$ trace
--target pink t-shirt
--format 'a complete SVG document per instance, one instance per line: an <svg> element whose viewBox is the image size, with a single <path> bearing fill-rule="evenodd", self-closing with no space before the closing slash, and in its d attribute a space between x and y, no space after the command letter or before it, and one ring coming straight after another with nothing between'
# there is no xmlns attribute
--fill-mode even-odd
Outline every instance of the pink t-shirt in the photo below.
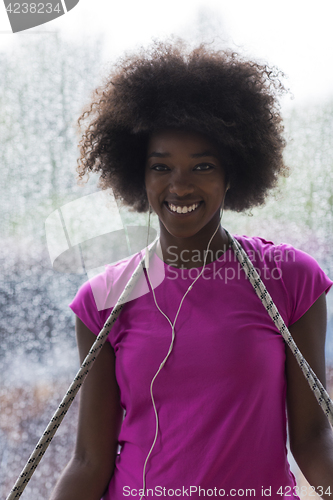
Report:
<svg viewBox="0 0 333 500"><path fill-rule="evenodd" d="M236 498L245 497L296 498L295 481L287 462L286 439L286 410L285 343L245 275L231 248L219 260L208 265L185 299L176 323L174 349L154 382L154 396L159 418L158 438L146 468L146 498L169 497L192 498L232 496ZM115 470L104 499L141 498L143 465L155 436L155 418L149 391L151 381L168 351L171 340L171 326L157 309L151 292L142 294L126 304L108 336L116 356L116 377L119 385L122 405L126 412L119 438L121 451L116 460ZM332 283L312 257L286 244L278 245L257 237L236 236L258 270L286 324L290 326L304 314L322 293L328 291ZM100 310L101 297L105 297L104 303L113 305L138 263L141 256L137 255L113 266L108 266L104 272L82 286L70 306L93 333L98 334L111 312L111 307ZM165 265L156 255L151 259L150 270L152 276L163 271L164 279L155 289L157 303L173 322L184 293L202 268L178 269Z"/></svg>

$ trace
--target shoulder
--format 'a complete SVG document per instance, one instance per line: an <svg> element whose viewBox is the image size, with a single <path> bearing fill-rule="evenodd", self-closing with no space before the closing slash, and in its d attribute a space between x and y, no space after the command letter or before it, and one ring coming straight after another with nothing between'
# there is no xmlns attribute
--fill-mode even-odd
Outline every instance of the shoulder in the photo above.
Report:
<svg viewBox="0 0 333 500"><path fill-rule="evenodd" d="M261 237L253 237L234 235L234 236L244 249L253 263L263 263L267 264L272 263L277 266L285 269L291 272L304 271L315 271L321 268L318 263L312 256L301 250L294 247L287 243L276 244Z"/></svg>
<svg viewBox="0 0 333 500"><path fill-rule="evenodd" d="M289 251L292 249L297 252L299 251L290 245L286 244L276 244L270 240L268 240L262 237L254 236L250 237L245 235L239 235L235 234L234 237L242 246L245 250L245 251L250 253L250 258L261 260L263 256L273 255L276 250L283 251Z"/></svg>
<svg viewBox="0 0 333 500"><path fill-rule="evenodd" d="M280 301L285 304L288 318L288 323L291 324L299 319L311 306L323 292L328 292L333 283L321 268L315 258L303 251L296 248L289 244L283 243L277 245L272 242L263 238L242 236L235 235L235 237L247 253L252 262L261 276L273 298ZM265 272L268 268L269 272Z"/></svg>
<svg viewBox="0 0 333 500"><path fill-rule="evenodd" d="M85 324L93 333L98 333L105 320L117 302L121 294L141 260L141 252L122 260L114 264L106 266L102 271L94 274L90 272L88 274L88 279L79 289L73 300L69 305L72 310Z"/></svg>
<svg viewBox="0 0 333 500"><path fill-rule="evenodd" d="M89 297L93 296L96 306L99 311L114 307L126 285L130 279L140 262L141 258L141 253L138 253L130 257L122 260L114 264L105 266L105 269L97 274L93 275L90 272L89 279L81 288L78 293L83 292L83 293L88 292Z"/></svg>
<svg viewBox="0 0 333 500"><path fill-rule="evenodd" d="M274 259L275 252L279 245L275 245L272 241L257 236L251 237L243 235L239 235L235 234L234 237L241 245L246 252L253 264L262 262L267 261L269 262Z"/></svg>

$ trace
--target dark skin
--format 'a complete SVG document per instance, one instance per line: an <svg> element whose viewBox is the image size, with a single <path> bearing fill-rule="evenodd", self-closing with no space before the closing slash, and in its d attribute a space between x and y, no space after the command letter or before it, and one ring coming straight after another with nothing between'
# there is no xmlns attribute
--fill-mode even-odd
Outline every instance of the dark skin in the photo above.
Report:
<svg viewBox="0 0 333 500"><path fill-rule="evenodd" d="M160 243L164 259L166 263L171 255L168 249L172 246L172 253L178 255L177 262L172 264L178 267L199 267L203 265L203 255L210 239L218 227L218 231L211 243L210 248L215 256L221 249L226 250L229 245L228 238L220 223L220 214L227 188L223 163L217 148L206 136L197 133L182 131L165 130L152 135L149 142L146 166L146 189L149 202L152 208L159 218L160 224ZM185 214L174 212L170 209L171 204L175 207L190 207L194 205L199 205L196 209ZM188 257L195 252L200 252L201 260L188 261ZM186 250L186 260L181 258ZM209 253L208 264L212 260Z"/></svg>
<svg viewBox="0 0 333 500"><path fill-rule="evenodd" d="M223 162L213 144L205 136L184 132L164 131L152 136L148 147L146 171L146 185L149 202L161 220L161 247L164 257L168 256L168 246L176 247L178 267L183 264L181 256L183 250L200 250L202 254L215 230L219 227L210 247L214 252L228 248L228 240L224 231L219 225L220 213L226 190ZM82 388L76 449L73 457L62 474L50 500L100 500L113 474L117 443L123 414L119 399L119 391L115 375L115 356L111 346L107 341ZM323 498L330 500L330 495L324 492L330 487L333 494L333 433L323 412L319 406L290 349L286 347L287 396L288 420L291 451L307 480ZM326 307L325 294L322 294L306 313L289 328L299 348L320 380L325 384L325 365L324 350L326 327ZM76 328L80 359L84 359L96 337L77 317ZM182 207L199 205L192 211L185 214L176 214L167 206L167 202ZM198 267L204 263L189 262L186 267Z"/></svg>
<svg viewBox="0 0 333 500"><path fill-rule="evenodd" d="M326 417L316 400L290 349L286 346L287 396L288 420L291 450L299 466L310 485L314 486L318 494L327 500L333 497L328 494L320 494L330 487L330 491L333 495L333 433ZM300 350L322 383L325 385L325 359L324 352L326 329L326 301L325 294L322 294L306 313L295 323L288 328Z"/></svg>

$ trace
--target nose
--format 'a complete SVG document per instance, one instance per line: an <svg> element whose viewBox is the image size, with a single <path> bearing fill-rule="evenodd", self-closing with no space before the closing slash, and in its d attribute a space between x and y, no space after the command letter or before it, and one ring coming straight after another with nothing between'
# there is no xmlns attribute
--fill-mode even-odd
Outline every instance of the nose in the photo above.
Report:
<svg viewBox="0 0 333 500"><path fill-rule="evenodd" d="M170 179L169 192L175 194L180 197L183 197L194 192L194 186L191 180L190 174L179 169L175 169L172 174Z"/></svg>

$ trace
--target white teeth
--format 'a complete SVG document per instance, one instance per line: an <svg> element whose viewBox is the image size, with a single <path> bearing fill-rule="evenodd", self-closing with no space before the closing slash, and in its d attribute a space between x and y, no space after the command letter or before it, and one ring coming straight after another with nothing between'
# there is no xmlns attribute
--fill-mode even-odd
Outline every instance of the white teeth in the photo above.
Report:
<svg viewBox="0 0 333 500"><path fill-rule="evenodd" d="M182 207L180 206L176 206L172 204L168 203L168 206L171 211L179 213L185 213L183 214L190 212L194 210L198 207L200 203L197 203L190 206L186 206Z"/></svg>

